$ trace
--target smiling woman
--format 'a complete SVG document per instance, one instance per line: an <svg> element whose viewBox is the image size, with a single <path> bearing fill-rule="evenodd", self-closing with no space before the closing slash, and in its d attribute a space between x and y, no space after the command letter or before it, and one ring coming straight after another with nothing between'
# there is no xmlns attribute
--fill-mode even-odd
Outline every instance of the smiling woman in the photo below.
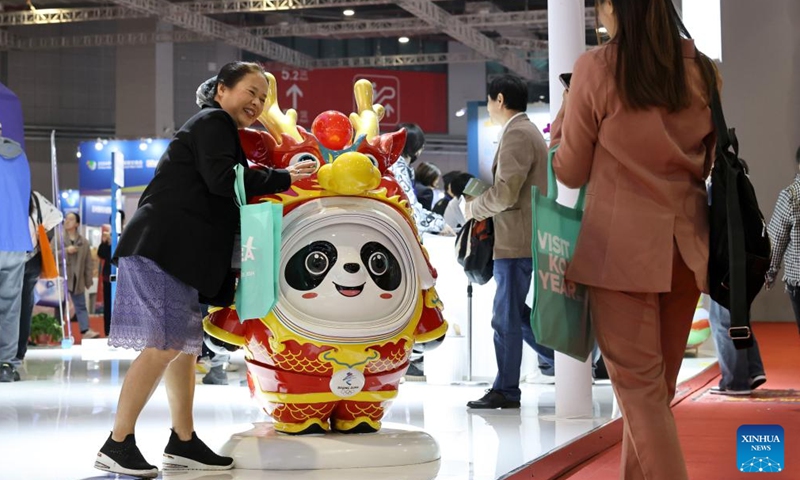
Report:
<svg viewBox="0 0 800 480"><path fill-rule="evenodd" d="M180 128L160 160L154 177L142 195L136 212L121 237L113 259L119 264L118 286L111 322L109 345L142 350L125 377L112 433L97 455L96 468L111 472L146 477L157 477L158 469L146 461L137 447L133 433L139 415L163 374L169 399L173 430L164 454L168 468L207 470L231 469L234 459L213 454L196 435L192 416L195 357L200 354L203 332L198 297L205 303L226 306L232 304L235 278L231 270L235 234L240 232L238 208L234 202L234 165L248 166L237 131L253 124L262 112L268 96L268 84L265 72L255 63L233 62L224 66L216 77L204 83L196 93L201 110ZM316 169L313 161L292 165L285 169L244 169L245 188L249 195L264 195L286 191L294 181L306 178Z"/></svg>
<svg viewBox="0 0 800 480"><path fill-rule="evenodd" d="M214 100L233 118L239 128L246 128L251 126L263 110L267 96L268 84L266 76L260 66L254 63L234 62L224 66L217 77L217 88Z"/></svg>

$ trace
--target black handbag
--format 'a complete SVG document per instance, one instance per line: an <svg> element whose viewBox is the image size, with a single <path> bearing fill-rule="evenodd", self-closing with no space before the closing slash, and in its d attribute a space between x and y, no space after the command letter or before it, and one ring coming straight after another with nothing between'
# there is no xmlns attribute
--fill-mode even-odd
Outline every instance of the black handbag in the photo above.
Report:
<svg viewBox="0 0 800 480"><path fill-rule="evenodd" d="M493 276L493 255L494 235L493 222L491 218L480 221L471 218L457 235L455 247L458 262L464 269L465 273L471 282L480 285L487 283Z"/></svg>
<svg viewBox="0 0 800 480"><path fill-rule="evenodd" d="M711 112L717 135L714 166L711 175L709 222L710 226L708 275L711 299L730 311L731 323L729 334L737 349L747 348L753 345L750 323L750 306L764 285L766 273L770 265L771 245L763 215L759 207L754 189L739 158L739 148L734 129L728 129L722 109L718 91L715 85L712 94ZM713 72L713 67L708 60L704 60L705 66Z"/></svg>

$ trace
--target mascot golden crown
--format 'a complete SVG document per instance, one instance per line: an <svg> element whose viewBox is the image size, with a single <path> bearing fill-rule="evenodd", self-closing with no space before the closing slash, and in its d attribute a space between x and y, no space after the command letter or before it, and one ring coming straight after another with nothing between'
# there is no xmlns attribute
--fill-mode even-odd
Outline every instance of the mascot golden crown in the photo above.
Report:
<svg viewBox="0 0 800 480"><path fill-rule="evenodd" d="M379 135L379 125L384 108L373 104L373 85L361 79L353 86L358 111L348 117L337 111L324 112L315 119L310 133L296 124L296 111L281 112L277 102L277 83L269 73L268 103L259 119L268 132L250 129L239 131L243 149L254 167L284 168L299 161L312 160L319 166L316 174L280 194L248 199L248 203L275 202L283 204L283 224L280 255L278 303L266 317L240 322L234 308L213 309L203 323L209 336L245 349L248 383L252 394L272 417L276 431L289 434L323 433L332 430L345 433L378 432L386 408L395 397L414 343L441 342L448 327L441 314L442 305L434 289L436 273L420 240L406 196L389 169L402 152L406 136L405 130Z"/></svg>

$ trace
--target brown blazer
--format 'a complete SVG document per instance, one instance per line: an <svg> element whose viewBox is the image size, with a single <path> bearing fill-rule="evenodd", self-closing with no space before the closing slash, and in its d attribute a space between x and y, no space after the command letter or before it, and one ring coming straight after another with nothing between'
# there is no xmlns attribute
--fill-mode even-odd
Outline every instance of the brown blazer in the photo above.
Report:
<svg viewBox="0 0 800 480"><path fill-rule="evenodd" d="M467 204L468 217L480 220L493 217L495 231L494 252L494 259L521 258L530 258L532 254L532 220L531 187L535 185L546 194L547 190L547 145L539 129L525 116L520 116L510 121L502 137L494 159L492 169L494 180L492 187Z"/></svg>
<svg viewBox="0 0 800 480"><path fill-rule="evenodd" d="M693 271L700 291L707 291L708 238L709 234L707 196L705 182L713 162L712 155L716 140L706 94L706 87L695 61L694 41L685 40L682 45L692 104L687 109L671 114L658 107L635 112L624 106L615 87L614 73L616 46L611 44L587 52L576 61L566 106L553 124L552 145L561 145L554 159L554 169L559 180L568 187L577 188L587 184L587 198L582 227L571 264L566 273L568 279L581 284L624 292L666 292L671 291L673 248L676 244L685 263Z"/></svg>
<svg viewBox="0 0 800 480"><path fill-rule="evenodd" d="M68 254L64 252L66 259L66 268L68 287L69 292L76 294L82 294L93 285L93 274L91 250L88 240L80 234L74 243L70 241L68 234L64 232L64 249L71 245L77 246L78 250L75 254ZM53 247L55 249L55 241Z"/></svg>

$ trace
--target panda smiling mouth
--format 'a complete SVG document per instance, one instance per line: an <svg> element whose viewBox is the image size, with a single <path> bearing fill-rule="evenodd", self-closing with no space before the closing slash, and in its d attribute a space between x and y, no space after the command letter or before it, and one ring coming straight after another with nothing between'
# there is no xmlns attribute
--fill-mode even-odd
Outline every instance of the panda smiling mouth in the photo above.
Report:
<svg viewBox="0 0 800 480"><path fill-rule="evenodd" d="M355 297L362 293L364 288L365 284L358 286L343 286L339 285L334 282L335 287L340 294L346 297Z"/></svg>

